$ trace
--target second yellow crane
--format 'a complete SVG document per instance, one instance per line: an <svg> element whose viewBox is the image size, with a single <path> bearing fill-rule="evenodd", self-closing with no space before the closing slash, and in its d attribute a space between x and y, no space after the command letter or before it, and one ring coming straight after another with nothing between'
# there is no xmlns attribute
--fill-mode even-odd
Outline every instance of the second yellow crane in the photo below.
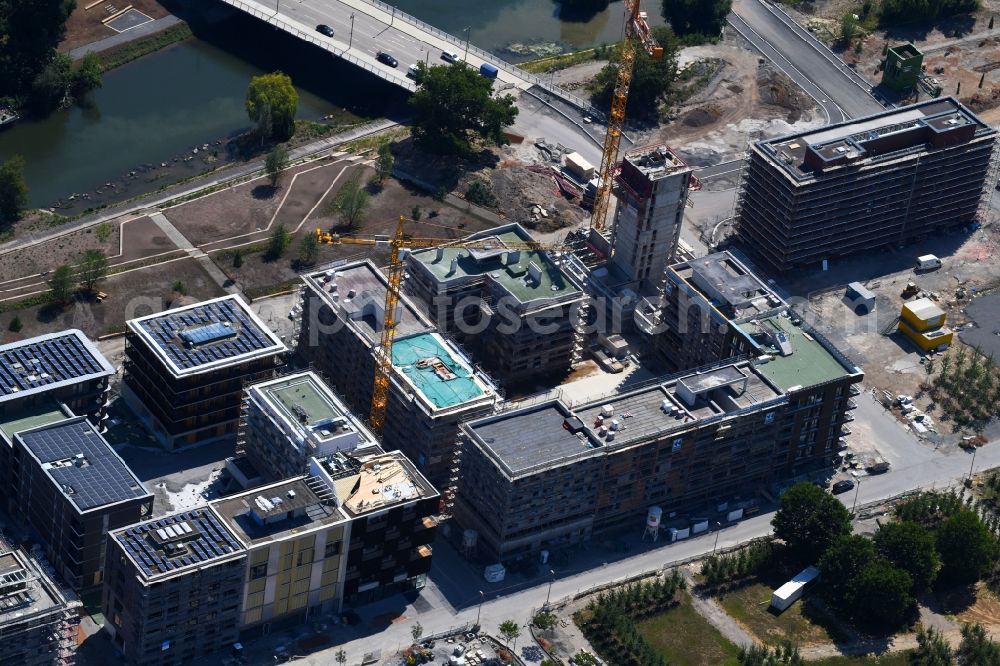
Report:
<svg viewBox="0 0 1000 666"><path fill-rule="evenodd" d="M526 251L557 251L569 248L561 244L548 244L532 241L521 241L499 240L495 236L478 239L454 239L423 237L410 237L405 234L404 223L408 220L401 215L393 236L367 235L342 236L316 229L317 240L323 244L348 244L389 248L390 253L387 279L388 283L385 300L383 326L380 343L375 352L375 366L374 385L369 422L373 431L380 434L384 428L392 367L392 347L397 325L396 314L403 274L403 265L400 249L419 249L446 246L483 250L502 249Z"/></svg>

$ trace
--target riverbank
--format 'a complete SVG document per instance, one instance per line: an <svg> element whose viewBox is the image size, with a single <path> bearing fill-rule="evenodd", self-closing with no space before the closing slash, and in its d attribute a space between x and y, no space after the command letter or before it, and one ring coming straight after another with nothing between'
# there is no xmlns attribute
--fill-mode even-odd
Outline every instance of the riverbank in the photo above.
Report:
<svg viewBox="0 0 1000 666"><path fill-rule="evenodd" d="M186 22L180 21L160 31L102 51L98 51L98 56L101 62L102 70L106 72L164 48L193 37L193 32Z"/></svg>

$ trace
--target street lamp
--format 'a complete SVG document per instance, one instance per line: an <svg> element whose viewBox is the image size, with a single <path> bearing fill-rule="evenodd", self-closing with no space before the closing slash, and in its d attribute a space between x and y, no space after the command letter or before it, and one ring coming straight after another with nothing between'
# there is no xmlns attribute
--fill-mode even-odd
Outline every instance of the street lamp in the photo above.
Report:
<svg viewBox="0 0 1000 666"><path fill-rule="evenodd" d="M977 452L977 448L973 446L972 460L970 464L970 469L969 473L968 478L969 483L971 483L971 479L973 472L975 457Z"/></svg>
<svg viewBox="0 0 1000 666"><path fill-rule="evenodd" d="M555 571L550 569L549 573L551 577L549 584L546 598L545 607L547 608L549 605L551 590L554 583Z"/></svg>
<svg viewBox="0 0 1000 666"><path fill-rule="evenodd" d="M857 483L856 490L855 498L852 506L851 515L854 517L857 504L860 488L861 483L859 478Z"/></svg>
<svg viewBox="0 0 1000 666"><path fill-rule="evenodd" d="M353 38L353 31L355 15L354 13L351 13L350 16L351 25L349 39L349 50L352 44Z"/></svg>
<svg viewBox="0 0 1000 666"><path fill-rule="evenodd" d="M471 30L471 26L467 26L464 30L466 33L466 37L465 54L464 58L467 62L467 60L469 45Z"/></svg>
<svg viewBox="0 0 1000 666"><path fill-rule="evenodd" d="M480 624L481 609L484 601L484 592L479 590L480 600L479 605L477 611L477 615L476 626L479 626Z"/></svg>
<svg viewBox="0 0 1000 666"><path fill-rule="evenodd" d="M716 552L719 540L721 533L721 522L716 521L716 538L712 554L714 556Z"/></svg>

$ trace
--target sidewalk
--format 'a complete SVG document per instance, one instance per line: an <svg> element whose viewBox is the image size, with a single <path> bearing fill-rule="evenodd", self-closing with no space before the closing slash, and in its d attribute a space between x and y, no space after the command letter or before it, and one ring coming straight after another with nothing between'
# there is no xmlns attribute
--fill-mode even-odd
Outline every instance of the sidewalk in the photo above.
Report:
<svg viewBox="0 0 1000 666"><path fill-rule="evenodd" d="M90 52L99 52L157 33L182 22L178 17L172 15L168 15L98 41L71 50L67 53L73 60L77 60Z"/></svg>

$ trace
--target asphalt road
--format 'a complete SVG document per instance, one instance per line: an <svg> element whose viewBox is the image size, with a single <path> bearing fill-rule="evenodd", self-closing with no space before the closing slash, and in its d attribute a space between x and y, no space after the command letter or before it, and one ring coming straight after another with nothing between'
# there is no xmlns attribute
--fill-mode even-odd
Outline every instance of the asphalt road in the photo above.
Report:
<svg viewBox="0 0 1000 666"><path fill-rule="evenodd" d="M883 107L871 94L860 78L807 31L799 27L781 12L771 7L763 0L741 0L734 4L729 23L779 69L815 99L831 123L868 115L881 111Z"/></svg>

